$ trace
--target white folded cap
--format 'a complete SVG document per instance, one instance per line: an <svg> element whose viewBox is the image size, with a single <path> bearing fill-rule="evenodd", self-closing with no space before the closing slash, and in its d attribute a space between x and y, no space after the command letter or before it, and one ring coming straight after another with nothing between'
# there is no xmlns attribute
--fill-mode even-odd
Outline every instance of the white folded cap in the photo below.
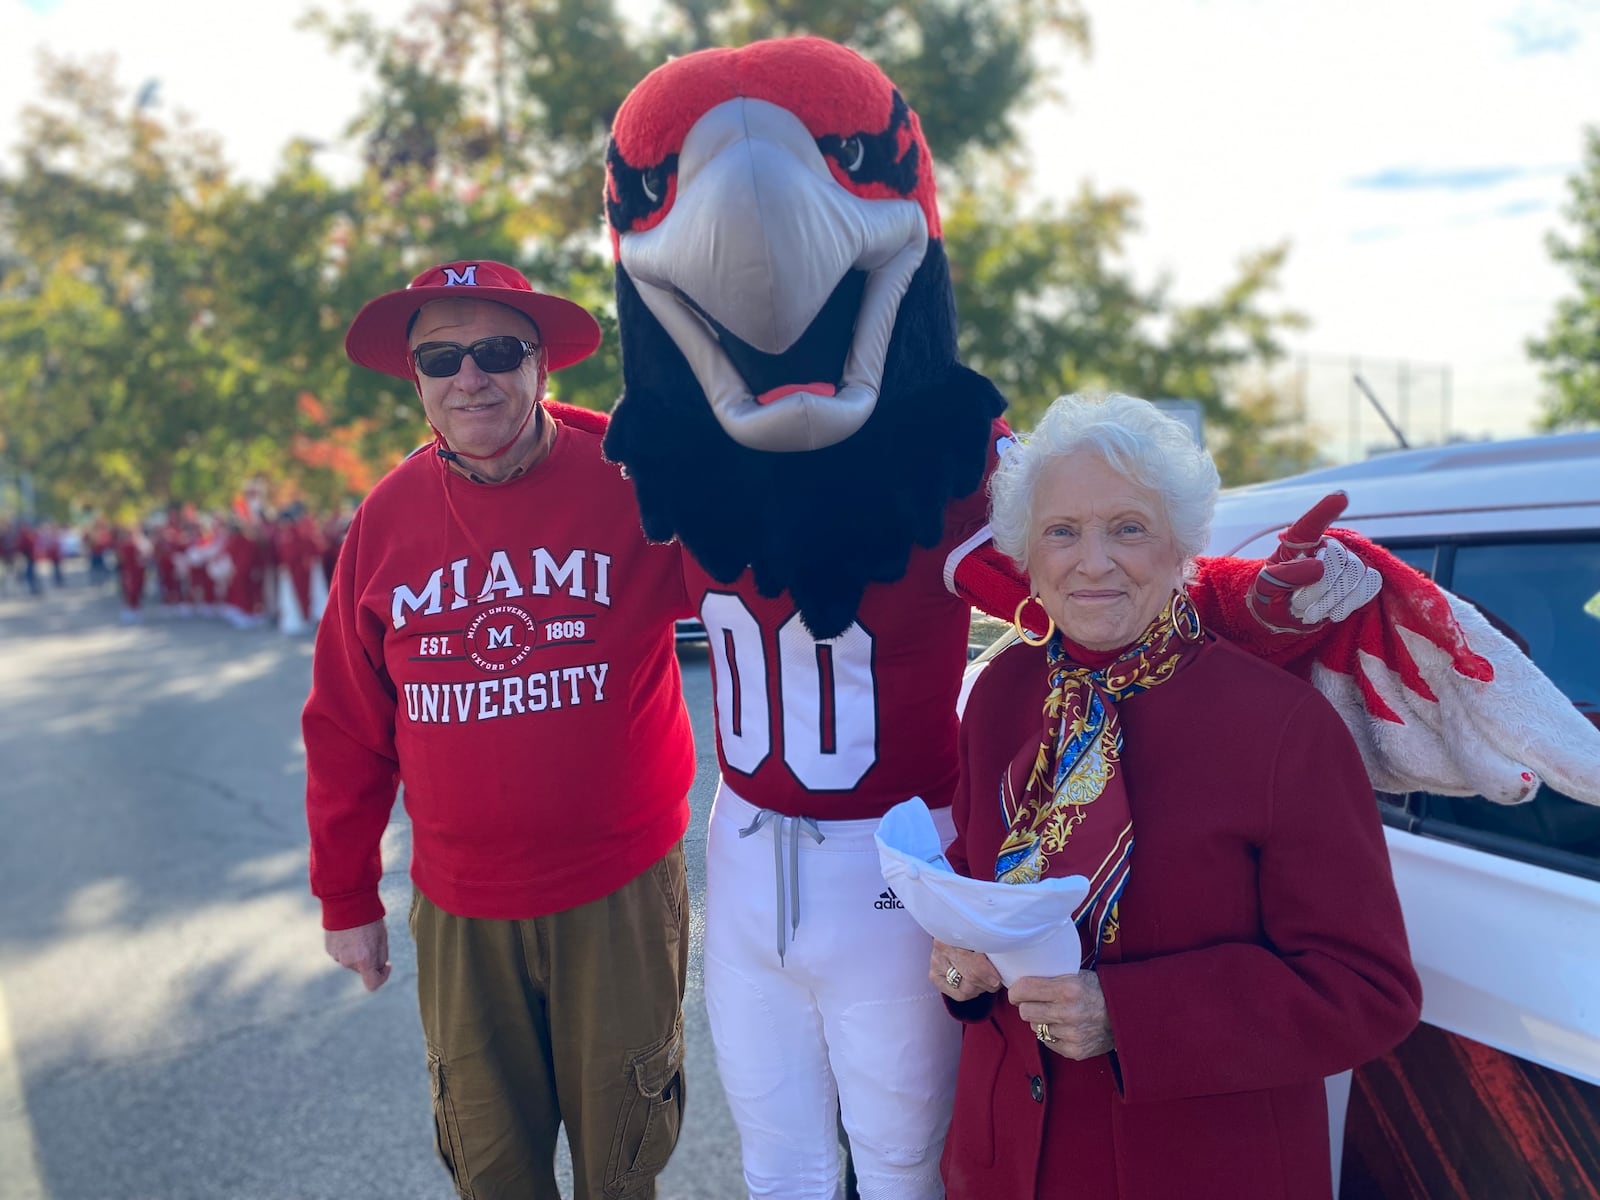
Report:
<svg viewBox="0 0 1600 1200"><path fill-rule="evenodd" d="M914 797L893 807L882 819L875 834L884 878L908 911L931 936L950 945L987 954L1008 986L1018 978L1058 976L1077 972L1081 961L1081 944L1071 915L1087 895L1089 880L1080 875L1015 885L957 875L943 855L940 835L923 800Z"/></svg>

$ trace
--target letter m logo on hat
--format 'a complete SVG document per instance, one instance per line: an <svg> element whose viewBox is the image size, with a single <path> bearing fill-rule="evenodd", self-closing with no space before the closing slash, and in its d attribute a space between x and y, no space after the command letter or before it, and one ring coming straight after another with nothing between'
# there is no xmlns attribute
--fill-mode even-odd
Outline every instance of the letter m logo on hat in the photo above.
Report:
<svg viewBox="0 0 1600 1200"><path fill-rule="evenodd" d="M468 264L459 273L454 267L446 266L444 270L446 276L444 286L476 286L477 282L476 278L477 264Z"/></svg>

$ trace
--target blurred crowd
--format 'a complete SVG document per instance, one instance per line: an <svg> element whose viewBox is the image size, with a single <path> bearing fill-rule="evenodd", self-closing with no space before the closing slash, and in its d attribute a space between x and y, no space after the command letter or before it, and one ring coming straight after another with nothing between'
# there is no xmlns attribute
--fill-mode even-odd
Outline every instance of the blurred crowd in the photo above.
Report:
<svg viewBox="0 0 1600 1200"><path fill-rule="evenodd" d="M115 587L121 601L120 620L135 624L152 612L173 617L217 617L241 629L272 625L288 635L310 630L320 616L335 560L349 524L350 513L318 514L295 502L271 514L249 505L222 514L173 506L139 525L118 525L96 516L78 527L13 518L0 525L0 591L40 595L67 584L63 560L84 557L89 587Z"/></svg>

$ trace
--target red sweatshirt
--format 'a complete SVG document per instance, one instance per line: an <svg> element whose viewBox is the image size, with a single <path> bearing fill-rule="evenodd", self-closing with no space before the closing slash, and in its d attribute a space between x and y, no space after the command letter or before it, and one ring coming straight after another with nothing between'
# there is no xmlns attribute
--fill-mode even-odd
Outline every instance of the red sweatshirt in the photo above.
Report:
<svg viewBox="0 0 1600 1200"><path fill-rule="evenodd" d="M357 511L341 551L315 649L312 690L303 714L312 881L328 930L354 927L381 918L379 845L400 782L413 828L412 879L424 895L446 911L469 918L522 919L575 907L613 892L661 857L686 831L695 753L675 655L672 621L688 612L678 548L646 543L630 485L600 455L600 436L560 424L553 450L528 473L501 485L476 484L452 473L431 449L413 455L382 480Z"/></svg>

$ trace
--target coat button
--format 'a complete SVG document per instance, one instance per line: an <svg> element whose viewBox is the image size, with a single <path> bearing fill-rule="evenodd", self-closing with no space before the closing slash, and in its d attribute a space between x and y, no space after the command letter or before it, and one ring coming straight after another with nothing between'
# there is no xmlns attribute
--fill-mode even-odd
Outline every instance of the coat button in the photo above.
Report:
<svg viewBox="0 0 1600 1200"><path fill-rule="evenodd" d="M1030 1078L1030 1091L1032 1098L1035 1102L1042 1103L1044 1098L1044 1082L1041 1076L1035 1075Z"/></svg>

